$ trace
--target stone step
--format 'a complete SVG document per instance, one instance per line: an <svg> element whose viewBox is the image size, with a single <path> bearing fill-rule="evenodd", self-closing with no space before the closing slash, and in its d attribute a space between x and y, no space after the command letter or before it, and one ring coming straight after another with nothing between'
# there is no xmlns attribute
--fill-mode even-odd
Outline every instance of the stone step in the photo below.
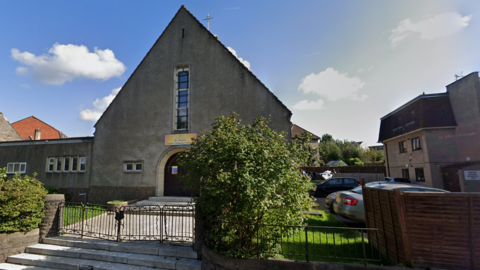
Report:
<svg viewBox="0 0 480 270"><path fill-rule="evenodd" d="M0 266L0 270L54 270L54 268L47 268L35 266L21 265L6 263L1 263Z"/></svg>
<svg viewBox="0 0 480 270"><path fill-rule="evenodd" d="M43 244L37 244L26 248L26 252L32 254L46 255L62 257L85 259L89 260L113 262L133 265L146 266L168 269L196 269L195 264L200 266L201 262L196 260L177 257L173 257L153 255L139 254L101 250L80 248Z"/></svg>
<svg viewBox="0 0 480 270"><path fill-rule="evenodd" d="M183 202L188 203L192 201L191 197L180 197L168 196L165 196L161 197L149 197L148 201L166 202L172 203L175 202Z"/></svg>
<svg viewBox="0 0 480 270"><path fill-rule="evenodd" d="M116 242L97 239L71 237L63 236L57 236L59 237L45 238L43 243L46 244L79 248L93 249L120 252L126 252L138 254L178 257L180 258L197 259L197 253L192 248L190 243L186 244L183 246L178 245L160 244L157 242Z"/></svg>
<svg viewBox="0 0 480 270"><path fill-rule="evenodd" d="M81 270L150 270L153 268L152 266L144 266L132 265L102 261L98 261L83 259L61 257L45 255L23 253L18 255L8 256L8 263L34 266L41 267L47 267L47 269ZM156 269L162 270L162 268L154 267Z"/></svg>

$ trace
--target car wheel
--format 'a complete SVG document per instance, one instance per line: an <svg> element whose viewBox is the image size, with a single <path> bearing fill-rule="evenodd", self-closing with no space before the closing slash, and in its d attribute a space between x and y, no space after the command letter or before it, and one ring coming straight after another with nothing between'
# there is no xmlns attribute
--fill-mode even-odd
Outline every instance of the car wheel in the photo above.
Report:
<svg viewBox="0 0 480 270"><path fill-rule="evenodd" d="M325 192L322 190L317 190L315 193L315 197L325 197Z"/></svg>

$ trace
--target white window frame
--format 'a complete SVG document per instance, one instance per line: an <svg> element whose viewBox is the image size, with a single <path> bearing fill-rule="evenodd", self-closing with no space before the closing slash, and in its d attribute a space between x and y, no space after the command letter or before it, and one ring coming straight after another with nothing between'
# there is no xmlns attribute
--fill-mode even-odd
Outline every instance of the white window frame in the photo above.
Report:
<svg viewBox="0 0 480 270"><path fill-rule="evenodd" d="M46 168L47 166L46 171L49 172L54 172L55 170L56 163L55 160L56 162L56 157L47 157ZM50 165L52 165L52 169L50 169ZM49 162L52 160L53 160L53 162Z"/></svg>
<svg viewBox="0 0 480 270"><path fill-rule="evenodd" d="M63 158L62 171L65 172L70 172L71 168L71 157L65 157ZM68 166L69 167L65 168L67 165L67 160L68 162Z"/></svg>
<svg viewBox="0 0 480 270"><path fill-rule="evenodd" d="M86 168L86 157L84 156L79 156L78 171L81 172L85 172ZM82 170L82 165L84 165L84 167Z"/></svg>
<svg viewBox="0 0 480 270"><path fill-rule="evenodd" d="M421 147L421 144L420 137L414 137L416 138L412 138L412 151L423 149ZM416 143L417 141L418 143L418 144Z"/></svg>
<svg viewBox="0 0 480 270"><path fill-rule="evenodd" d="M9 162L11 163L7 163L7 174L16 174L14 173L21 174L26 174L27 162ZM15 170L15 166L18 165L18 170ZM22 171L21 169L23 164L24 168ZM8 170L10 169L10 166L12 166L12 170Z"/></svg>
<svg viewBox="0 0 480 270"><path fill-rule="evenodd" d="M63 166L63 157L56 157L55 166L55 172L62 172ZM60 159L60 169L58 168L59 164L58 163Z"/></svg>
<svg viewBox="0 0 480 270"><path fill-rule="evenodd" d="M126 173L139 173L143 172L143 161L125 161L123 167L123 171ZM141 165L142 167L142 169L138 170L136 169L136 165ZM130 170L127 169L127 165L132 165L132 169Z"/></svg>
<svg viewBox="0 0 480 270"><path fill-rule="evenodd" d="M79 168L79 157L77 156L73 156L71 157L70 172L77 172ZM73 167L75 165L77 165L75 170ZM75 159L77 159L76 161L75 163Z"/></svg>

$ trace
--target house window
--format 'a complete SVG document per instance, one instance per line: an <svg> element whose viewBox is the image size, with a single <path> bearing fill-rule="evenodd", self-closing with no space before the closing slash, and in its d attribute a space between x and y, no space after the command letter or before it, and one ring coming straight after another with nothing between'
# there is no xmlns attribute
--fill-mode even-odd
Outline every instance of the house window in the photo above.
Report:
<svg viewBox="0 0 480 270"><path fill-rule="evenodd" d="M76 156L72 156L68 157L48 157L47 160L47 172L85 172L86 162L86 157Z"/></svg>
<svg viewBox="0 0 480 270"><path fill-rule="evenodd" d="M64 160L64 170L62 171L66 172L70 171L70 157L65 157Z"/></svg>
<svg viewBox="0 0 480 270"><path fill-rule="evenodd" d="M85 172L86 166L86 157L79 157L80 163L79 168L79 172Z"/></svg>
<svg viewBox="0 0 480 270"><path fill-rule="evenodd" d="M402 169L402 178L409 179L410 179L409 174L409 170L407 169Z"/></svg>
<svg viewBox="0 0 480 270"><path fill-rule="evenodd" d="M25 162L14 162L12 163L7 163L7 174L12 174L16 173L20 174L24 174L26 173L26 169L27 163Z"/></svg>
<svg viewBox="0 0 480 270"><path fill-rule="evenodd" d="M399 142L399 147L400 153L406 153L407 151L407 146L406 141L401 141L403 142Z"/></svg>
<svg viewBox="0 0 480 270"><path fill-rule="evenodd" d="M143 168L143 162L139 161L140 162L124 162L124 172L135 172L137 173L142 172Z"/></svg>
<svg viewBox="0 0 480 270"><path fill-rule="evenodd" d="M416 181L419 182L423 182L425 181L424 172L423 168L416 168L415 171L416 177Z"/></svg>
<svg viewBox="0 0 480 270"><path fill-rule="evenodd" d="M57 172L61 172L62 168L62 162L63 158L62 157L58 157L57 159L56 157L57 163L56 162L56 167L55 171Z"/></svg>
<svg viewBox="0 0 480 270"><path fill-rule="evenodd" d="M52 172L54 171L55 163L55 158L51 157L50 157L46 160L48 160L47 163L47 172Z"/></svg>
<svg viewBox="0 0 480 270"><path fill-rule="evenodd" d="M412 149L415 150L421 149L420 138L418 137L414 138L412 140Z"/></svg>
<svg viewBox="0 0 480 270"><path fill-rule="evenodd" d="M78 169L78 157L72 157L72 165L71 170L72 172L76 172Z"/></svg>
<svg viewBox="0 0 480 270"><path fill-rule="evenodd" d="M175 130L188 130L188 122L189 114L188 110L189 106L189 69L185 68L177 70L176 79L176 94L175 117Z"/></svg>

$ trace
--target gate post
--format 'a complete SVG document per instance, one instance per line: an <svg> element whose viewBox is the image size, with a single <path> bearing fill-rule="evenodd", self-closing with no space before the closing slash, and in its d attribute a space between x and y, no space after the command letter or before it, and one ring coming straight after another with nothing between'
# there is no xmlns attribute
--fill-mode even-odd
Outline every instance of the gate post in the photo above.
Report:
<svg viewBox="0 0 480 270"><path fill-rule="evenodd" d="M53 236L58 236L60 230L63 226L63 217L61 209L61 205L65 204L65 199L63 194L49 194L45 196L45 202L44 211L45 215L41 222L39 226L39 242L43 242L45 238Z"/></svg>

